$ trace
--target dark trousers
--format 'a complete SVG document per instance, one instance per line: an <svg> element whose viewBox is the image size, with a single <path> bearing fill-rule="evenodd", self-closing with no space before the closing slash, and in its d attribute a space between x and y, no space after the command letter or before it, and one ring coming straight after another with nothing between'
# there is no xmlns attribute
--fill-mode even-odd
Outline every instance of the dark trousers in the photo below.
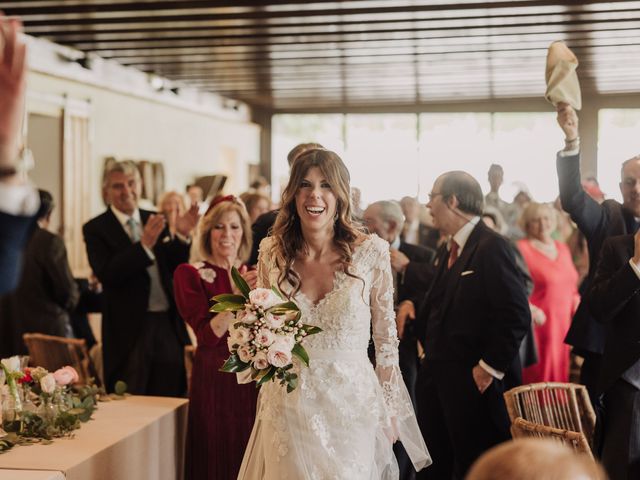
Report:
<svg viewBox="0 0 640 480"><path fill-rule="evenodd" d="M510 439L509 427L510 423L502 395L504 390L503 382L495 379L487 390L482 394L478 391L472 376L472 366L453 362L427 362L420 367L416 391L418 403L418 419L420 428L433 460L433 464L416 475L418 480L462 480L473 462L483 453L494 445Z"/></svg>
<svg viewBox="0 0 640 480"><path fill-rule="evenodd" d="M614 384L604 395L605 414L604 421L602 452L602 462L611 480L635 480L640 479L640 390L623 380L619 379Z"/></svg>
<svg viewBox="0 0 640 480"><path fill-rule="evenodd" d="M128 361L123 380L127 383L129 393L141 395L181 397L186 395L186 376L184 364L184 348L176 334L172 319L167 312L147 312L145 316L143 333L134 348Z"/></svg>
<svg viewBox="0 0 640 480"><path fill-rule="evenodd" d="M586 388L596 415L596 425L593 442L593 452L596 457L600 457L602 453L603 419L605 415L604 411L605 407L603 401L603 395L597 391L596 387L602 362L602 356L598 354L594 354L589 352L582 353L583 359L583 363L580 372L580 381Z"/></svg>
<svg viewBox="0 0 640 480"><path fill-rule="evenodd" d="M404 336L399 345L399 365L403 379L411 398L415 410L416 402L415 391L419 365L417 346L417 340L411 328L406 328ZM400 475L400 480L414 480L416 473L412 463L400 441L396 442L393 448L398 464Z"/></svg>

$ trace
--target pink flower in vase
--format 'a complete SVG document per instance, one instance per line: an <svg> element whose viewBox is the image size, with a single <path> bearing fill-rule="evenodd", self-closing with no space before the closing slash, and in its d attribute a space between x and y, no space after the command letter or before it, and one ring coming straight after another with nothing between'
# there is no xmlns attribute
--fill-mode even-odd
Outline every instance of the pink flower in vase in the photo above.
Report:
<svg viewBox="0 0 640 480"><path fill-rule="evenodd" d="M57 370L53 374L55 380L58 385L63 386L75 383L79 380L79 376L77 372L73 367L69 366L65 366Z"/></svg>

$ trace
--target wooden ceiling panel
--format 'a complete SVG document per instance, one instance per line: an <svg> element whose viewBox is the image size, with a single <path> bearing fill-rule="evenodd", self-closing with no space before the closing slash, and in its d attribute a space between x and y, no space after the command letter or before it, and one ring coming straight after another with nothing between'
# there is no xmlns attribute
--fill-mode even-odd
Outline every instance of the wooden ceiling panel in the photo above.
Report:
<svg viewBox="0 0 640 480"><path fill-rule="evenodd" d="M640 1L590 1L506 0L490 2L475 0L369 0L326 1L282 0L19 0L0 3L0 10L23 18L26 32L85 52L168 78L176 86L193 86L272 110L396 106L434 102L541 96L544 91L544 69L546 49L553 40L564 40L582 61L578 71L584 92L619 93L636 91L640 71Z"/></svg>

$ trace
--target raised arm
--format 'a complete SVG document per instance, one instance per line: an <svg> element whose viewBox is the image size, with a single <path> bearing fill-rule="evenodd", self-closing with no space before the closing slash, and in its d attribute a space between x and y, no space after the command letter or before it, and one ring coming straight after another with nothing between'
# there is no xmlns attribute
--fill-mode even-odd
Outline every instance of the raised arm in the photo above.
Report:
<svg viewBox="0 0 640 480"><path fill-rule="evenodd" d="M557 121L565 136L565 148L558 153L556 166L558 176L560 197L563 209L569 214L580 230L587 238L591 238L602 224L606 214L604 208L594 200L583 190L581 182L578 125L578 118L576 112L570 105L560 103L557 108Z"/></svg>

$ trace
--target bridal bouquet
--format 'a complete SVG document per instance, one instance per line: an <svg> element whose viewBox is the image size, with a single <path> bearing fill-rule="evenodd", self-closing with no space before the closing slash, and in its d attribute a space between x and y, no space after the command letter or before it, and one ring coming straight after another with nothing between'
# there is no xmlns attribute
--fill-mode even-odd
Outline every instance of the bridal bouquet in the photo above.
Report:
<svg viewBox="0 0 640 480"><path fill-rule="evenodd" d="M229 328L228 346L231 354L222 367L220 371L234 373L250 371L250 376L259 386L269 381L277 381L291 392L297 387L298 379L296 374L291 371L293 365L292 361L294 356L308 367L309 357L302 344L305 337L322 331L319 327L303 324L301 320L301 313L297 305L291 301L287 301L277 289L258 288L251 290L236 268L232 268L232 280L242 295L224 294L213 297L214 303L211 312L233 312L236 320Z"/></svg>

